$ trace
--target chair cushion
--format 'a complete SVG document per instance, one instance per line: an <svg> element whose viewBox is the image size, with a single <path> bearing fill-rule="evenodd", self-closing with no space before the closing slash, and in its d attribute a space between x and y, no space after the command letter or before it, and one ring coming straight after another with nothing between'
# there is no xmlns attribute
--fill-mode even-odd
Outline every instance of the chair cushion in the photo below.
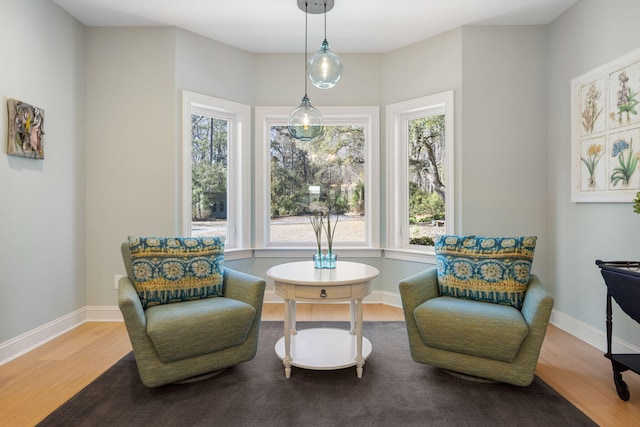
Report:
<svg viewBox="0 0 640 427"><path fill-rule="evenodd" d="M243 302L229 298L219 297L178 303L154 306L145 311L147 322L147 333L155 348L161 361L166 363L211 353L244 344L252 325L256 314L254 307Z"/></svg>
<svg viewBox="0 0 640 427"><path fill-rule="evenodd" d="M172 238L140 237L129 236L128 241L131 254L131 270L130 277L141 300L144 309L156 305L224 295L223 294L224 243L217 237L187 238L176 237Z"/></svg>
<svg viewBox="0 0 640 427"><path fill-rule="evenodd" d="M435 248L438 271L439 294L501 304L506 304L521 309L529 279L537 237L533 236L525 237L490 237L442 235L436 237Z"/></svg>
<svg viewBox="0 0 640 427"><path fill-rule="evenodd" d="M469 300L451 297L439 297L428 300L414 309L414 316L423 342L427 346L444 350L507 362L513 362L520 348L523 341L529 333L529 328L520 311L510 306Z"/></svg>

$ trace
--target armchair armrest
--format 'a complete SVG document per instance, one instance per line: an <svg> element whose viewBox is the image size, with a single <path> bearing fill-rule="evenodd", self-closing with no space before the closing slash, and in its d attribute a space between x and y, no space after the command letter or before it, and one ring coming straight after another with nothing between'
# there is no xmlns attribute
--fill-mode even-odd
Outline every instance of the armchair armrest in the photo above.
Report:
<svg viewBox="0 0 640 427"><path fill-rule="evenodd" d="M125 276L120 279L118 283L118 305L123 315L127 329L144 331L146 335L146 319L142 305L139 297L131 280Z"/></svg>
<svg viewBox="0 0 640 427"><path fill-rule="evenodd" d="M416 307L428 300L439 296L437 273L437 267L432 267L404 279L399 283L399 287L405 320L411 336L411 332L417 333L417 326L413 314Z"/></svg>
<svg viewBox="0 0 640 427"><path fill-rule="evenodd" d="M403 302L403 306L410 308L411 312L419 305L428 300L439 296L437 273L437 267L432 267L404 279L399 284L400 293Z"/></svg>
<svg viewBox="0 0 640 427"><path fill-rule="evenodd" d="M224 295L225 297L241 301L251 305L256 309L257 314L260 314L261 312L266 284L265 280L252 275L225 268L224 271Z"/></svg>
<svg viewBox="0 0 640 427"><path fill-rule="evenodd" d="M422 359L421 353L423 346L421 336L416 323L414 315L415 308L428 300L439 296L437 273L437 267L432 267L404 279L399 284L399 288L401 296L404 316L410 345L410 349L412 358L417 361Z"/></svg>
<svg viewBox="0 0 640 427"><path fill-rule="evenodd" d="M552 296L544 287L536 275L531 275L529 284L525 296L521 312L530 329L541 329L545 332L554 303Z"/></svg>

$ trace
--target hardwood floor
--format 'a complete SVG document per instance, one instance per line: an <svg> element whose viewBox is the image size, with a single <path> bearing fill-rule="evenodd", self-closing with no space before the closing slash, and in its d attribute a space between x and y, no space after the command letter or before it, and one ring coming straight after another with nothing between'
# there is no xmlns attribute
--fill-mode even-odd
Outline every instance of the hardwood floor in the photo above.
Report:
<svg viewBox="0 0 640 427"><path fill-rule="evenodd" d="M123 323L87 323L0 367L0 426L18 427L35 425L79 391L131 350ZM550 325L541 353L537 370L537 375L584 412L601 426L623 426L640 425L640 376L630 372L622 374L631 391L631 399L627 403L618 398L612 379L611 365L601 352L557 328ZM299 304L297 308L297 319L301 321L349 321L348 304ZM390 321L403 320L402 309L378 304L363 304L364 321ZM282 320L284 311L282 304L264 304L262 320Z"/></svg>

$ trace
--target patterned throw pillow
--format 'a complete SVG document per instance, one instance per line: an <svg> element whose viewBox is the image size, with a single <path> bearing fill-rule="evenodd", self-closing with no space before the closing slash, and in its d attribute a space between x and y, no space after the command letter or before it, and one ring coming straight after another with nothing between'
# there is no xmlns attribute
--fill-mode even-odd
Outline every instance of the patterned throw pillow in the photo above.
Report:
<svg viewBox="0 0 640 427"><path fill-rule="evenodd" d="M508 305L521 309L528 283L537 238L533 236L525 237L489 237L442 235L436 238L435 247L440 295L445 295Z"/></svg>
<svg viewBox="0 0 640 427"><path fill-rule="evenodd" d="M144 309L156 305L219 296L223 296L224 243L217 237L187 238L176 237L172 238L140 237L129 236L128 240L131 253L132 275L131 279L140 297Z"/></svg>

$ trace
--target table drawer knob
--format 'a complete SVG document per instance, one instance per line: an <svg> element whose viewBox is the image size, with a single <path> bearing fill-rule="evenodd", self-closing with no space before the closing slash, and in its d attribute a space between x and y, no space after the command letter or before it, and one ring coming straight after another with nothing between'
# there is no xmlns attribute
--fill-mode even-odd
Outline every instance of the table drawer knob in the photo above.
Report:
<svg viewBox="0 0 640 427"><path fill-rule="evenodd" d="M326 290L324 289L322 289L320 295L321 298L326 298L327 296Z"/></svg>

